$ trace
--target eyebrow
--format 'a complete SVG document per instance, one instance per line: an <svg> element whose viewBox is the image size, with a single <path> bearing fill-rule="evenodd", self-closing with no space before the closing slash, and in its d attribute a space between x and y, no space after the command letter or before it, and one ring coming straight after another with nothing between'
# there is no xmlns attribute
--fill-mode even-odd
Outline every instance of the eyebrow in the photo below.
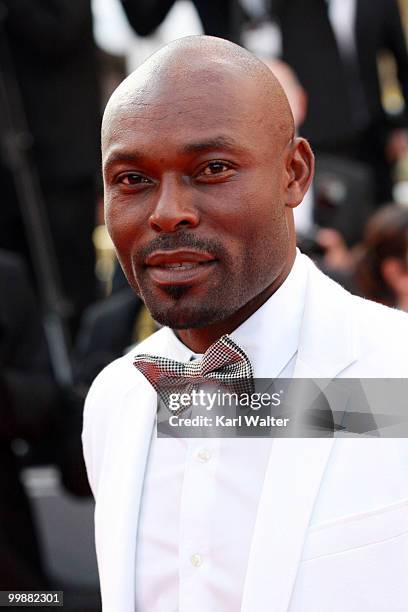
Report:
<svg viewBox="0 0 408 612"><path fill-rule="evenodd" d="M143 158L141 154L133 152L111 152L108 156L104 163L104 168L108 168L112 165L119 162L131 162L136 163L140 162Z"/></svg>
<svg viewBox="0 0 408 612"><path fill-rule="evenodd" d="M210 150L216 149L220 149L239 150L241 147L232 138L225 136L218 136L204 141L198 142L193 142L182 147L181 152L184 154L198 153Z"/></svg>
<svg viewBox="0 0 408 612"><path fill-rule="evenodd" d="M218 136L207 140L189 143L181 147L180 153L185 155L194 154L217 149L240 151L242 149L235 140L226 136ZM109 154L104 164L106 169L116 163L125 162L140 163L146 158L143 154L136 151L131 152L123 151L115 151Z"/></svg>

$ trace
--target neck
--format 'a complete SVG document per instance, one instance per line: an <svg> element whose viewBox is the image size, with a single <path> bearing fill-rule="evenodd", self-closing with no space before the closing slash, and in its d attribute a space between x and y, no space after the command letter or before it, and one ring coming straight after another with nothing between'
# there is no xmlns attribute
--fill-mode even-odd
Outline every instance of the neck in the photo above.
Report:
<svg viewBox="0 0 408 612"><path fill-rule="evenodd" d="M231 333L236 329L265 303L276 291L284 282L292 268L296 255L295 251L290 259L285 265L278 277L266 289L251 300L231 316L224 320L213 324L207 327L198 329L194 328L190 329L174 330L180 340L195 353L204 353L210 345L217 341L221 336Z"/></svg>

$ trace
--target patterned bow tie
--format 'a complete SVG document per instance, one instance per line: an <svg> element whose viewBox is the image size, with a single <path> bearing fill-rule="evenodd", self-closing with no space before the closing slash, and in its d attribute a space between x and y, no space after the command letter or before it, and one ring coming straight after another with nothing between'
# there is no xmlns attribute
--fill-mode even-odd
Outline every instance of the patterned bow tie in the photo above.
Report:
<svg viewBox="0 0 408 612"><path fill-rule="evenodd" d="M243 394L251 394L254 388L252 367L248 355L228 335L224 335L207 349L203 357L192 362L183 363L163 357L144 354L136 356L134 360L134 366L143 374L156 390L167 408L170 403L170 396L175 393L186 393L191 394L192 390L204 382L215 381L221 386L226 386L229 392L235 393L239 396ZM189 406L185 406L172 413L177 415Z"/></svg>

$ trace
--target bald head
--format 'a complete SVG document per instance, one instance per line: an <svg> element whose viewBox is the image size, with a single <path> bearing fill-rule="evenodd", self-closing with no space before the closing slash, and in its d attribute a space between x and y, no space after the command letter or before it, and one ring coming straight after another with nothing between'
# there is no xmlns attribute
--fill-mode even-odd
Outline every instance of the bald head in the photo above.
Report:
<svg viewBox="0 0 408 612"><path fill-rule="evenodd" d="M104 113L102 132L103 146L106 137L115 126L115 120L124 113L140 108L141 112L146 105L155 105L158 119L162 112L168 110L169 95L184 94L187 103L196 87L196 95L200 97L205 89L211 96L215 89L228 89L228 93L231 97L231 112L234 111L234 94L239 98L247 94L254 104L248 110L255 121L263 122L264 128L273 127L273 131L282 136L285 141L293 137L294 131L293 116L285 92L277 79L265 65L265 64L243 48L226 40L208 36L190 36L173 41L152 55L137 69L123 81L110 98Z"/></svg>

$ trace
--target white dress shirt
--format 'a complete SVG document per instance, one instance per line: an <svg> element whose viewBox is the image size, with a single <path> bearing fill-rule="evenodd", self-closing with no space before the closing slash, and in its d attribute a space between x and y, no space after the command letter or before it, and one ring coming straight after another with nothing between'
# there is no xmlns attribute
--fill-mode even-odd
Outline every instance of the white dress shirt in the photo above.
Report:
<svg viewBox="0 0 408 612"><path fill-rule="evenodd" d="M356 0L328 0L329 4L328 11L329 18L337 43L340 52L343 57L348 58L352 57L354 60L357 56L355 34L356 10Z"/></svg>
<svg viewBox="0 0 408 612"><path fill-rule="evenodd" d="M339 52L342 59L345 81L348 92L352 121L356 129L361 130L365 129L368 125L370 121L370 114L365 92L361 79L360 68L357 45L356 31L358 0L327 0L328 4L328 16L336 41Z"/></svg>
<svg viewBox="0 0 408 612"><path fill-rule="evenodd" d="M145 476L137 537L136 570L136 612L236 612L240 610L243 587L260 494L262 490L265 470L273 441L267 438L247 439L224 438L176 439L157 438L154 431ZM308 272L299 252L294 265L284 284L255 313L230 335L244 349L251 361L256 378L292 377L299 338ZM181 343L174 334L174 344Z"/></svg>

